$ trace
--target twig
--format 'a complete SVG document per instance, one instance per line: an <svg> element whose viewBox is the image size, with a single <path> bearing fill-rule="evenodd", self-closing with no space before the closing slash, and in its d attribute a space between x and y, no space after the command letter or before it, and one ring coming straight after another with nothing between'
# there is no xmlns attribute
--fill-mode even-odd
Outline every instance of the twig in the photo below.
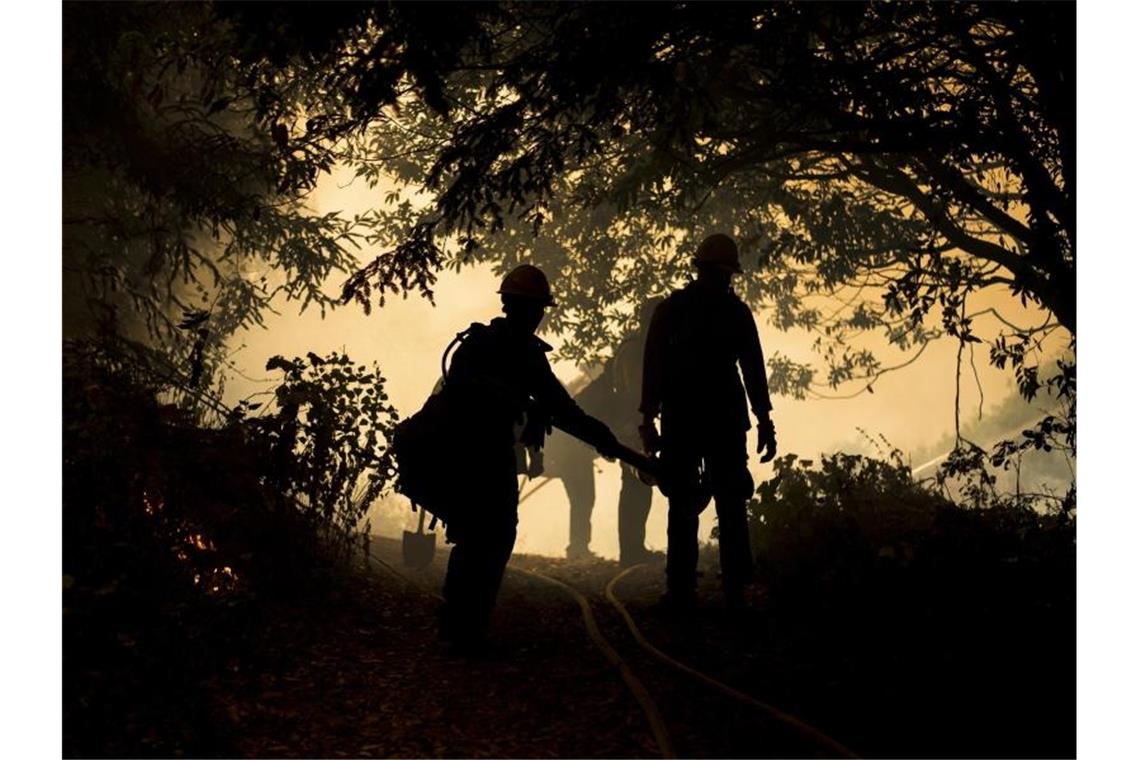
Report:
<svg viewBox="0 0 1140 760"><path fill-rule="evenodd" d="M984 393L975 361L974 343L970 342L970 363L975 380L979 395L978 418L980 421L983 415Z"/></svg>
<svg viewBox="0 0 1140 760"><path fill-rule="evenodd" d="M919 359L933 339L923 342L917 352L911 357L902 363L882 369L872 374L857 378L853 378L846 382L852 382L856 380L870 380L863 388L850 394L840 395L828 395L807 388L807 392L820 400L848 400L856 397L869 390L881 376L890 372L902 369L912 364Z"/></svg>

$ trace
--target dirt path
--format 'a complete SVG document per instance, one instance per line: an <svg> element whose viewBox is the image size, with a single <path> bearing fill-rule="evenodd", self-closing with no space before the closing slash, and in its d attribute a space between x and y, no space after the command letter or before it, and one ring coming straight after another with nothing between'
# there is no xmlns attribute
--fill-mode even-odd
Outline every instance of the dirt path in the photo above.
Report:
<svg viewBox="0 0 1140 760"><path fill-rule="evenodd" d="M448 657L435 636L436 598L446 564L446 546L427 570L410 572L400 566L398 542L378 539L373 553L396 569L403 578L378 568L356 580L353 588L325 600L319 609L286 610L283 621L266 630L254 665L240 666L214 686L235 754L259 756L400 757L659 757L662 753L645 712L618 671L589 638L577 602L566 590L520 570L532 570L564 582L587 596L601 632L652 696L677 754L684 756L812 756L818 753L757 713L699 686L642 652L603 595L605 584L621 570L612 562L575 563L528 556L515 557L504 581L492 628L496 650L483 659ZM651 630L657 625L643 608L659 592L661 568L644 567L623 582L621 591Z"/></svg>
<svg viewBox="0 0 1140 760"><path fill-rule="evenodd" d="M544 572L574 586L592 600L603 632L615 645L652 694L662 714L679 756L730 757L799 757L836 756L834 752L816 740L748 704L728 696L663 661L638 645L621 616L606 598L605 588L622 570L613 562L575 563L525 556L516 558L514 565ZM661 615L652 606L665 590L662 564L640 566L624 576L614 588L616 597L627 607L641 635L674 660L699 669L713 679L746 693L755 689L756 681L740 677L754 675L746 660L756 658L755 650L765 644L761 634L765 623L761 612L741 617L729 615L722 602L715 567L705 563L700 591L703 605L691 619L681 620ZM715 658L693 656L703 649L718 652Z"/></svg>
<svg viewBox="0 0 1140 760"><path fill-rule="evenodd" d="M237 673L218 689L230 719L235 749L241 755L399 757L421 756L592 757L657 756L657 749L645 719L616 672L588 640L576 602L556 588L516 572L507 574L492 629L498 648L489 658L471 660L447 656L435 635L436 599L379 570L359 582L355 598L330 599L319 617L299 615L285 630L275 630L255 672ZM443 550L429 570L407 574L425 589L439 589L447 557ZM398 564L398 544L381 540L374 550L384 560Z"/></svg>
<svg viewBox="0 0 1140 760"><path fill-rule="evenodd" d="M622 570L613 562L576 563L526 555L511 559L490 631L497 647L490 657L471 659L448 656L436 638L435 617L448 550L441 546L431 567L419 572L402 568L398 541L379 539L373 549L397 574L373 567L341 591L308 606L274 612L249 663L239 663L212 688L232 754L249 756L462 757L660 757L662 744L628 682L588 636L579 605L566 589L523 571L537 572L586 596L600 633L650 696L675 754L684 757L833 757L839 754L806 731L675 669L640 648L604 590ZM953 755L982 756L979 747L1021 748L1034 734L987 726L980 711L932 709L940 688L981 700L972 671L957 675L970 660L935 660L916 647L933 634L922 629L859 625L859 620L820 617L817 609L768 611L763 594L753 599L754 612L742 617L729 615L720 599L715 568L705 559L698 613L682 620L661 616L652 606L664 588L662 566L641 566L623 577L614 589L646 639L664 652L730 687L803 721L854 752L868 756L923 756L957 741ZM1036 732L1047 716L1033 714L1031 725ZM952 704L967 705L963 695Z"/></svg>

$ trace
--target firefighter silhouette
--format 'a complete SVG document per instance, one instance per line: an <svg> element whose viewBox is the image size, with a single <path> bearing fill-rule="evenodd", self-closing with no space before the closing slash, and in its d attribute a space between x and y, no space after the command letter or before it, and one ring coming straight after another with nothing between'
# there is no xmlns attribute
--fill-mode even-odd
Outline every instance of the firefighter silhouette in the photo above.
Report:
<svg viewBox="0 0 1140 760"><path fill-rule="evenodd" d="M741 270L737 245L727 234L712 234L701 243L695 255L696 279L668 296L653 312L644 348L640 435L647 451L660 453L662 471L667 473L672 484L669 498L666 605L687 608L695 604L699 514L712 496L716 504L723 589L729 606L742 605L744 588L751 579L752 563L746 509L754 485L747 466L746 432L750 427L745 394L758 421L760 462L771 461L777 450L762 350L752 312L733 292L730 279ZM661 415L660 433L654 422Z"/></svg>
<svg viewBox="0 0 1140 760"><path fill-rule="evenodd" d="M448 428L458 440L449 442L449 449L457 452L454 470L439 477L456 479L455 498L465 502L452 508L446 535L453 544L443 591L445 601L441 610L441 636L462 649L477 649L484 643L491 611L516 538L518 498L515 449L517 428L522 422L522 441L526 446L539 447L551 425L592 444L604 455L612 456L618 440L603 422L583 412L552 373L546 354L552 347L534 335L548 306L555 305L546 276L533 265L521 265L506 275L499 290L505 314L486 325L473 325L455 351L444 382L451 419Z"/></svg>

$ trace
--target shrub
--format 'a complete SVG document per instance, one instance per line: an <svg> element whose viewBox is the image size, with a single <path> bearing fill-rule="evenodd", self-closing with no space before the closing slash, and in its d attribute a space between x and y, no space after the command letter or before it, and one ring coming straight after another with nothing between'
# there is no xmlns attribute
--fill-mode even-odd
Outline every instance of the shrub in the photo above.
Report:
<svg viewBox="0 0 1140 760"><path fill-rule="evenodd" d="M775 460L775 477L761 484L749 506L752 537L761 576L776 585L810 580L825 585L842 582L854 582L880 562L910 562L920 535L929 530L938 513L952 504L914 481L897 451L890 460L878 460L858 455L838 454L821 457L820 466L791 454Z"/></svg>
<svg viewBox="0 0 1140 760"><path fill-rule="evenodd" d="M398 416L384 389L384 379L375 365L371 368L354 364L347 356L335 352L323 358L309 352L306 359L275 356L267 363L267 369L283 371L285 377L274 393L275 413L249 419L245 417L254 405L246 404L236 411L230 423L245 426L263 454L261 476L276 498L293 502L331 546L344 553L350 551L369 507L395 478L395 461L388 447Z"/></svg>
<svg viewBox="0 0 1140 760"><path fill-rule="evenodd" d="M751 536L761 579L777 592L789 590L844 594L908 570L910 578L925 574L984 573L995 567L1031 563L1063 567L1075 551L1075 524L1069 511L1046 513L1017 500L999 499L969 508L955 504L928 482L915 481L897 449L884 460L849 454L824 455L818 464L789 454L775 461L775 477L761 484L749 506Z"/></svg>
<svg viewBox="0 0 1140 760"><path fill-rule="evenodd" d="M356 544L361 513L391 477L384 441L396 414L386 402L380 372L353 365L345 356L271 362L286 372L270 406L246 403L229 413L215 401L191 391L137 355L126 354L107 344L69 343L64 350L63 416L64 728L65 754L72 756L228 756L236 753L225 736L215 735L207 684L233 660L249 660L253 623L269 606L266 599L321 596L338 578L338 560Z"/></svg>

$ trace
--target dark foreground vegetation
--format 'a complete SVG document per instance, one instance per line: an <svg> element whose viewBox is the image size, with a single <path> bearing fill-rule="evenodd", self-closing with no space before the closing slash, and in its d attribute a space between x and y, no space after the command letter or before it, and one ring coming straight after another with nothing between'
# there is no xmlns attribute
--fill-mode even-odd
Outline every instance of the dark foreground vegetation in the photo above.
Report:
<svg viewBox="0 0 1140 760"><path fill-rule="evenodd" d="M272 413L253 418L257 403L229 410L206 396L196 397L140 359L128 342L67 344L64 354L64 703L65 753L75 756L228 754L225 726L208 694L219 678L254 654L257 630L299 599L316 602L338 585L347 559L362 548L357 523L387 475L386 459L368 454L392 413L384 404L381 378L339 356L273 362L286 376L273 395Z"/></svg>
<svg viewBox="0 0 1140 760"><path fill-rule="evenodd" d="M1060 511L1047 514L1013 502L966 509L915 482L897 452L888 462L838 454L811 467L789 455L777 463L775 478L762 484L752 505L753 532L761 579L769 595L767 631L774 648L764 647L753 675L757 683L785 680L790 697L808 683L820 690L812 697L853 745L870 755L1034 757L1075 756L1076 545L1074 516Z"/></svg>
<svg viewBox="0 0 1140 760"><path fill-rule="evenodd" d="M199 420L162 399L163 389L97 351L70 346L65 379L64 731L67 756L394 755L653 755L657 751L629 694L584 636L574 603L539 584L509 580L497 616L498 659L473 663L448 659L434 638L434 601L396 578L360 573L362 538L335 508L321 512L289 483L318 481L304 456L283 460L272 444L299 410L276 402L259 418L216 412ZM753 614L732 620L721 610L711 561L704 577L702 615L686 625L657 616L649 606L663 588L660 569L641 568L620 587L648 636L669 653L810 722L865 756L1070 756L1075 750L1075 517L1069 512L1044 513L1014 505L963 509L913 479L901 462L840 455L815 464L784 457L751 506L759 579ZM738 716L635 651L600 594L617 567L526 560L591 595L603 625L653 691L684 755L812 754L814 750L747 716ZM330 395L309 394L299 408L315 409ZM438 585L442 557L421 582ZM519 722L542 727L541 732L512 732ZM574 710L561 707L566 693L574 693ZM321 472L338 472L335 460L325 460ZM282 388L298 390L287 369ZM325 435L346 424L333 416Z"/></svg>

